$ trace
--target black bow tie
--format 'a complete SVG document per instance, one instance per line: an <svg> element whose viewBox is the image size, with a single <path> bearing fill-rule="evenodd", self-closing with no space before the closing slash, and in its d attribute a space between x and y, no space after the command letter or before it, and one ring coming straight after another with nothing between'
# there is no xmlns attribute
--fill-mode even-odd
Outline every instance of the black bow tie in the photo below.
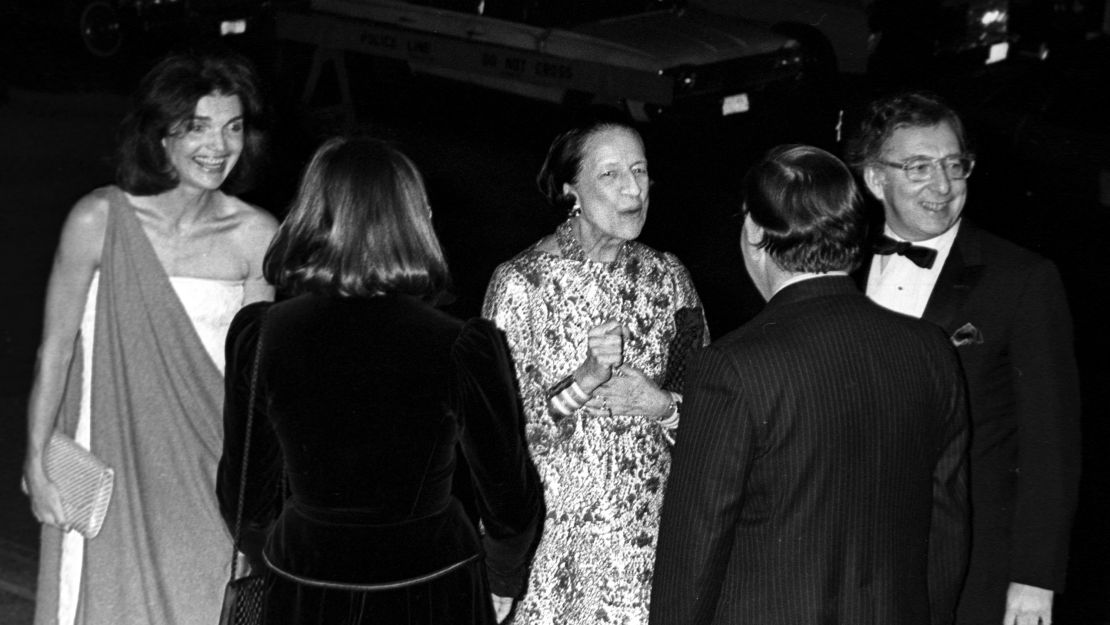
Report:
<svg viewBox="0 0 1110 625"><path fill-rule="evenodd" d="M897 241L883 234L873 245L873 252L881 255L900 254L921 268L930 269L933 265L937 255L937 250L922 246L914 245L908 242Z"/></svg>

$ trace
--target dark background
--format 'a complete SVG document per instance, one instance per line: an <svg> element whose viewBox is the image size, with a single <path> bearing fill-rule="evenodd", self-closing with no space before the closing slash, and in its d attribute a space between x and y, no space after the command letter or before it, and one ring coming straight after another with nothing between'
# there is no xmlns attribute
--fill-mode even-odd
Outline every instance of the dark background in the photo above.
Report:
<svg viewBox="0 0 1110 625"><path fill-rule="evenodd" d="M1081 24L1065 23L1038 35L1054 38L1053 53L1046 61L1020 55L1000 65L978 68L939 66L906 79L945 94L964 116L978 156L966 214L984 227L1057 261L1064 278L1075 323L1083 392L1084 472L1073 541L1068 591L1057 600L1057 624L1110 624L1110 537L1104 527L1110 510L1106 413L1109 339L1105 321L1110 269L1103 243L1110 225L1110 197L1101 197L1097 177L1110 169L1110 41ZM61 223L73 202L90 189L111 182L113 133L137 78L165 51L190 45L186 32L161 33L129 42L121 58L108 62L89 58L43 14L10 4L0 7L0 171L0 355L0 623L28 623L38 529L18 488L25 433L25 405L41 324L44 288ZM561 218L548 212L533 182L549 141L573 111L433 79L411 77L398 65L348 55L358 130L397 141L427 175L436 224L455 276L453 313L476 315L492 268L550 231ZM738 254L737 188L747 165L770 146L785 142L808 142L839 151L830 123L813 123L843 109L849 122L858 103L883 86L865 78L844 76L811 113L653 124L643 127L654 182L651 213L641 239L654 247L675 252L689 268L705 302L713 336L719 336L749 318L763 304L748 281ZM299 101L311 50L270 40L262 29L230 44L254 59L266 81L276 111L270 164L265 180L246 198L281 217L305 161L322 138L345 130L341 115L327 106L335 94L326 86L308 106Z"/></svg>

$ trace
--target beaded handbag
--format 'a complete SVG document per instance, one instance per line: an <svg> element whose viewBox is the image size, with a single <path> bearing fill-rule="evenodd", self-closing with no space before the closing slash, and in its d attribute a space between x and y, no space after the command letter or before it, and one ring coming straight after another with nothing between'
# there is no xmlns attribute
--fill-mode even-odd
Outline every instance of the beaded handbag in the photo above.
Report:
<svg viewBox="0 0 1110 625"><path fill-rule="evenodd" d="M63 509L68 520L73 523L73 527L87 539L96 538L102 526L112 497L114 481L114 470L67 435L54 431L45 450L45 471L58 490L61 497Z"/></svg>
<svg viewBox="0 0 1110 625"><path fill-rule="evenodd" d="M668 347L667 367L661 384L661 388L680 393L683 392L686 370L692 355L703 346L705 331L701 307L684 307L675 312L674 317L676 332Z"/></svg>

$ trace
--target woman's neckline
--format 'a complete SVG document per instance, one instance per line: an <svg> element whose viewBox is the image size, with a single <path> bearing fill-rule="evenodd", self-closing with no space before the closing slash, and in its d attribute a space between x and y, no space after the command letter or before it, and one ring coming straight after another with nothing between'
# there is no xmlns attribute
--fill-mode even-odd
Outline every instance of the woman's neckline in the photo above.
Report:
<svg viewBox="0 0 1110 625"><path fill-rule="evenodd" d="M230 286L242 286L245 282L245 280L224 279L216 278L209 278L190 276L167 276L172 281L196 281L220 284Z"/></svg>
<svg viewBox="0 0 1110 625"><path fill-rule="evenodd" d="M610 266L624 261L629 251L630 246L628 241L622 242L613 261L594 260L588 257L574 233L573 228L573 218L565 221L557 227L554 234L556 243L563 258L576 262Z"/></svg>
<svg viewBox="0 0 1110 625"><path fill-rule="evenodd" d="M211 278L192 276L166 276L170 280L187 280L208 282L224 284L232 286L242 286L246 281L242 279L233 279ZM94 276L99 277L101 271L98 267L94 272Z"/></svg>

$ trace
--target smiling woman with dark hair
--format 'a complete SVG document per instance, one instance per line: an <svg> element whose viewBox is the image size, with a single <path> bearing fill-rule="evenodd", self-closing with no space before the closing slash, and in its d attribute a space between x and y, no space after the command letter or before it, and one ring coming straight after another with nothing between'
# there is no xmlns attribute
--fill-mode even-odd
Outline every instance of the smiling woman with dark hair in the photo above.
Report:
<svg viewBox="0 0 1110 625"><path fill-rule="evenodd" d="M173 55L160 62L144 78L121 128L116 184L92 191L76 203L63 228L47 290L44 331L28 413L28 445L23 475L35 516L48 527L68 530L75 526L43 461L52 430L58 426L115 469L115 488L100 535L86 544L76 532L44 531L36 622L138 625L215 623L218 618L231 542L212 494L221 440L219 421L223 395L224 338L233 315L245 304L274 297L262 273L263 255L277 226L272 216L232 195L245 189L262 139L262 105L251 65L238 56Z"/></svg>
<svg viewBox="0 0 1110 625"><path fill-rule="evenodd" d="M501 606L521 593L543 496L524 445L520 405L513 383L511 361L499 330L484 318L461 322L430 305L448 278L420 173L404 154L377 139L339 139L326 141L308 165L292 208L266 257L265 275L290 298L277 304L248 306L236 318L229 333L224 456L220 463L218 494L230 529L235 526L253 367L257 356L256 416L252 424L243 526L256 533L270 527L262 555L269 576L265 620L266 624L489 625L495 619L494 602ZM483 531L481 537L451 489L459 450L472 473ZM290 497L284 501L277 486L285 474Z"/></svg>
<svg viewBox="0 0 1110 625"><path fill-rule="evenodd" d="M117 180L123 190L139 195L152 195L168 191L177 185L177 174L164 148L166 137L179 137L192 132L195 105L202 97L215 93L238 99L242 123L242 148L235 167L228 173L220 189L233 194L248 190L264 158L268 115L257 80L250 66L243 59L230 62L227 56L174 55L163 60L156 69L147 74L133 98L132 107L120 125L116 164Z"/></svg>

